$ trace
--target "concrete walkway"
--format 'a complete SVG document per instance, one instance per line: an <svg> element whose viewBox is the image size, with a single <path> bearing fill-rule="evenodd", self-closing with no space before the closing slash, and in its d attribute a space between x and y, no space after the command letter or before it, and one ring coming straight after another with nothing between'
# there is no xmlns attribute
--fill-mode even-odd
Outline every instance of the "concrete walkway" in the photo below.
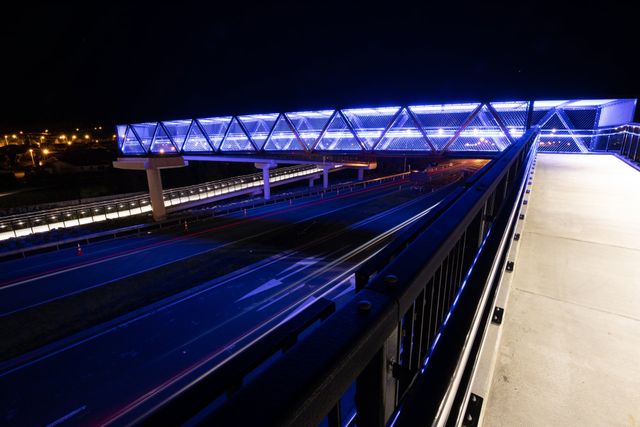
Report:
<svg viewBox="0 0 640 427"><path fill-rule="evenodd" d="M583 155L539 154L522 235L515 263L492 380L484 411L484 426L640 426L640 173L612 155Z"/></svg>

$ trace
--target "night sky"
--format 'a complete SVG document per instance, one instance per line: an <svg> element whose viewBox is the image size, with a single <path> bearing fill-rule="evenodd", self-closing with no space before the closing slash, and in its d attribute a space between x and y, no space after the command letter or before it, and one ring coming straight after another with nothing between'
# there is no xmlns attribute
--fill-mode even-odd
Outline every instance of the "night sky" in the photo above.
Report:
<svg viewBox="0 0 640 427"><path fill-rule="evenodd" d="M432 102L583 97L639 97L640 72L635 64L638 54L637 16L623 4L610 1L591 6L577 2L570 7L554 3L519 1L505 7L479 0L469 7L453 1L410 3L399 2L283 2L254 4L233 0L222 6L210 1L206 7L182 1L174 5L136 6L111 3L98 9L89 2L72 5L40 5L5 11L0 29L2 43L0 132L26 129L57 128L227 114Z"/></svg>

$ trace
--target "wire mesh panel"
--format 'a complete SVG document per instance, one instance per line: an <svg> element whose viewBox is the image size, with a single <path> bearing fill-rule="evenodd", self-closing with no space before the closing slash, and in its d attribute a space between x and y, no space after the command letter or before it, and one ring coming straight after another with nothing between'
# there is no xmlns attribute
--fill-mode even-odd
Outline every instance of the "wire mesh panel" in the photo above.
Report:
<svg viewBox="0 0 640 427"><path fill-rule="evenodd" d="M350 151L361 151L362 148L355 135L340 113L334 115L325 132L323 133L315 147L316 150Z"/></svg>
<svg viewBox="0 0 640 427"><path fill-rule="evenodd" d="M182 150L186 139L186 137L192 122L192 120L176 120L172 121L167 121L163 122L163 125L174 144L178 149L178 150Z"/></svg>
<svg viewBox="0 0 640 427"><path fill-rule="evenodd" d="M396 118L396 119L377 145L375 149L379 151L385 150L410 151L431 151L431 148L413 119L405 107Z"/></svg>
<svg viewBox="0 0 640 427"><path fill-rule="evenodd" d="M143 148L131 127L128 127L124 135L122 144L121 145L121 152L124 154L133 155L137 155L146 153L145 149Z"/></svg>
<svg viewBox="0 0 640 427"><path fill-rule="evenodd" d="M186 152L212 152L213 148L207 139L198 122L194 120L183 145L181 151Z"/></svg>
<svg viewBox="0 0 640 427"><path fill-rule="evenodd" d="M529 101L518 101L516 102L494 102L490 104L493 107L503 124L508 130L512 138L518 138L524 134L527 122L528 109L529 105Z"/></svg>
<svg viewBox="0 0 640 427"><path fill-rule="evenodd" d="M239 116L238 118L246 130L258 149L262 148L278 117L277 112L272 114L259 114Z"/></svg>
<svg viewBox="0 0 640 427"><path fill-rule="evenodd" d="M231 116L217 117L196 119L206 134L214 150L218 150L231 121L232 117Z"/></svg>
<svg viewBox="0 0 640 427"><path fill-rule="evenodd" d="M413 113L424 131L434 145L436 149L442 149L449 140L462 125L469 116L479 105L479 103L468 103L466 104L454 104L422 105L410 106L409 108Z"/></svg>
<svg viewBox="0 0 640 427"><path fill-rule="evenodd" d="M356 134L368 149L372 149L377 141L379 140L385 130L399 111L401 107L395 107L367 108L347 109L341 111L350 122Z"/></svg>
<svg viewBox="0 0 640 427"><path fill-rule="evenodd" d="M139 139L140 143L145 151L149 151L156 130L157 124L156 122L150 122L137 124L132 125L136 135Z"/></svg>
<svg viewBox="0 0 640 427"><path fill-rule="evenodd" d="M118 149L122 152L122 148L126 134L127 129L127 125L117 125L116 128L116 132L118 145Z"/></svg>
<svg viewBox="0 0 640 427"><path fill-rule="evenodd" d="M159 123L156 129L151 146L150 152L157 154L172 153L177 151L177 150L161 123Z"/></svg>
<svg viewBox="0 0 640 427"><path fill-rule="evenodd" d="M312 148L334 111L335 110L322 110L320 111L295 112L285 113L297 131L300 138L307 148Z"/></svg>
<svg viewBox="0 0 640 427"><path fill-rule="evenodd" d="M284 115L280 115L268 139L263 146L264 150L269 151L283 151L298 150L302 149L298 140L287 120Z"/></svg>
<svg viewBox="0 0 640 427"><path fill-rule="evenodd" d="M220 151L253 151L254 147L249 138L242 128L237 118L234 118L231 123L228 131L220 147Z"/></svg>

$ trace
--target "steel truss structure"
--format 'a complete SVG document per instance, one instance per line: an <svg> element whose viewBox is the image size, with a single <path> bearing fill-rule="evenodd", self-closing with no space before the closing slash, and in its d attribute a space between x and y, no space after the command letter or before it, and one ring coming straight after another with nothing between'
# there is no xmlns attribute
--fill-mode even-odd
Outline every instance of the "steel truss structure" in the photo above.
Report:
<svg viewBox="0 0 640 427"><path fill-rule="evenodd" d="M636 104L636 99L593 99L556 101L520 101L358 108L230 116L117 125L117 135L120 152L126 156L202 154L267 153L374 153L392 152L430 153L459 152L500 152L510 145L532 126L540 127L540 151L584 152L596 149L596 139L604 133L616 132L617 127L632 122Z"/></svg>

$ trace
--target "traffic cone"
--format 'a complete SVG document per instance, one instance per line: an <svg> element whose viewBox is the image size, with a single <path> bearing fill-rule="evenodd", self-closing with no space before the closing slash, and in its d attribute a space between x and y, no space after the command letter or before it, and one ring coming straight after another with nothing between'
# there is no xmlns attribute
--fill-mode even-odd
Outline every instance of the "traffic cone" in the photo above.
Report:
<svg viewBox="0 0 640 427"><path fill-rule="evenodd" d="M83 251L81 247L80 243L77 244L76 254L77 256L81 256L83 255Z"/></svg>

